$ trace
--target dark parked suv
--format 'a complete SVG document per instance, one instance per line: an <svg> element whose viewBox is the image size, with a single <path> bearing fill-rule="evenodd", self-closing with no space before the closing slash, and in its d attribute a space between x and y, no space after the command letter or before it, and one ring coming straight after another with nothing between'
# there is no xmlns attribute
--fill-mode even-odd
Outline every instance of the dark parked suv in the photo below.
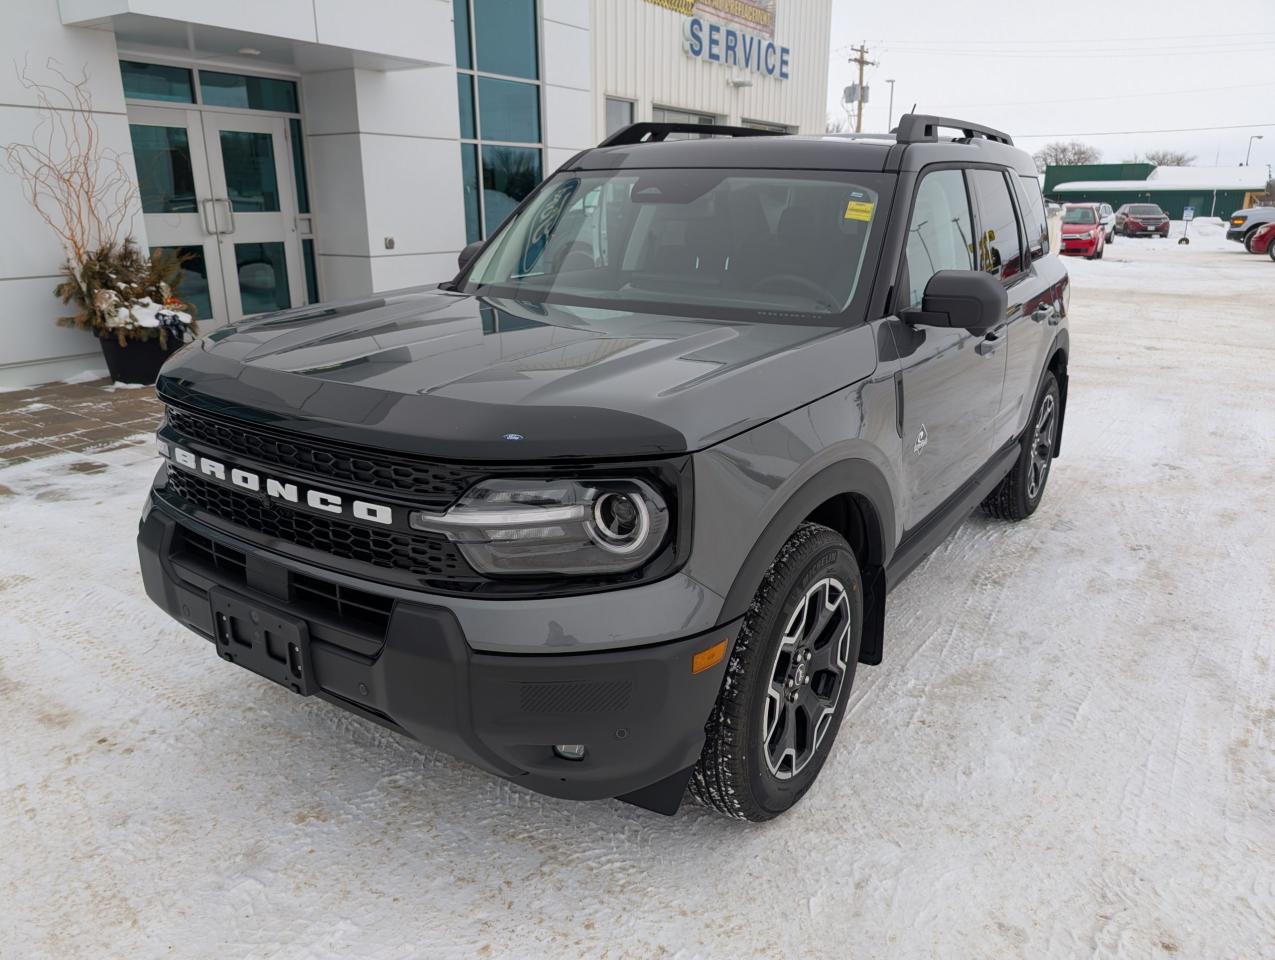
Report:
<svg viewBox="0 0 1275 960"><path fill-rule="evenodd" d="M1059 447L1067 396L1067 272L1050 249L1035 165L1005 134L963 121L908 114L892 136L801 137L677 124L635 124L571 160L541 185L488 241L465 250L452 282L263 316L211 334L171 358L156 387L168 410L157 440L163 459L139 527L141 567L149 596L231 663L433 745L530 789L575 800L613 797L672 814L686 791L725 814L754 821L774 817L802 798L830 753L859 663L881 663L887 594L979 504L993 516L1017 521L1036 511ZM687 130L713 139L665 140Z"/></svg>

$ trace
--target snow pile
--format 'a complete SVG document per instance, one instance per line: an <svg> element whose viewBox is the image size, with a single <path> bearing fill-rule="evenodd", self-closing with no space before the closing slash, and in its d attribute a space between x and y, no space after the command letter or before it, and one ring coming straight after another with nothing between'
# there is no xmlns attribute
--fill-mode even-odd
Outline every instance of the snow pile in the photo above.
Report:
<svg viewBox="0 0 1275 960"><path fill-rule="evenodd" d="M876 958L1267 958L1275 941L1275 536L1269 502L1275 479L1275 328L1269 316L1275 264L1241 252L1120 238L1102 261L1067 260L1073 276L1071 384L1063 449L1039 512L1021 525L972 517L890 596L884 664L859 669L844 725L820 779L793 813L764 827L741 826L690 805L670 820L615 802L576 804L537 796L314 699L302 699L217 659L211 645L167 619L142 593L134 542L138 512L155 467L148 444L88 459L70 454L0 469L0 695L6 740L0 758L0 954L25 960L182 957L397 960L412 958Z"/></svg>

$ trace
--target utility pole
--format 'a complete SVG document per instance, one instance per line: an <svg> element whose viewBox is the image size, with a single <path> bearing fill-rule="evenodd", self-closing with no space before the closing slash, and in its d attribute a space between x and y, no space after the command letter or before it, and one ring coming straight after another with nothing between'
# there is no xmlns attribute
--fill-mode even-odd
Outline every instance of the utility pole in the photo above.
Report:
<svg viewBox="0 0 1275 960"><path fill-rule="evenodd" d="M855 121L855 132L862 132L862 115L865 98L864 79L864 70L866 66L874 66L878 63L865 59L868 51L865 45L850 48L857 54L851 58L847 61L858 66L858 86L857 105Z"/></svg>
<svg viewBox="0 0 1275 960"><path fill-rule="evenodd" d="M893 79L887 79L886 81L890 87L887 128L887 132L893 128L892 118L893 116L893 108L894 86L896 81Z"/></svg>

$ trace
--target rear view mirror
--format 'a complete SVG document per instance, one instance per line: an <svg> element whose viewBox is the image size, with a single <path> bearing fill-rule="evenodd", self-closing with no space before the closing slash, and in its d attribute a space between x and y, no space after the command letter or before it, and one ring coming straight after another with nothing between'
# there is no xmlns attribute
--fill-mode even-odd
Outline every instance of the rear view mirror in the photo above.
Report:
<svg viewBox="0 0 1275 960"><path fill-rule="evenodd" d="M458 268L463 271L479 252L483 245L483 241L476 241L469 244L462 249L458 255Z"/></svg>
<svg viewBox="0 0 1275 960"><path fill-rule="evenodd" d="M1003 321L1007 313L1008 301L1007 292L997 278L985 271L943 270L935 273L925 287L921 308L910 308L901 312L900 317L909 324L961 328L980 336L985 334Z"/></svg>

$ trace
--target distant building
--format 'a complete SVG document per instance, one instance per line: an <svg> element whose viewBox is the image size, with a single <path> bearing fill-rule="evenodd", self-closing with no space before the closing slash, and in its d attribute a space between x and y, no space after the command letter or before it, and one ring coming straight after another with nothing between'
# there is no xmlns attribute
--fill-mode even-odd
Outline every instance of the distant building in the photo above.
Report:
<svg viewBox="0 0 1275 960"><path fill-rule="evenodd" d="M1266 166L1210 167L1184 167L1156 166L1146 163L1120 163L1049 166L1045 174L1044 192L1048 198L1061 202L1104 202L1116 207L1126 203L1145 202L1158 204L1171 218L1181 219L1185 207L1192 207L1197 216L1227 217L1235 210L1250 206L1264 192L1269 176Z"/></svg>

